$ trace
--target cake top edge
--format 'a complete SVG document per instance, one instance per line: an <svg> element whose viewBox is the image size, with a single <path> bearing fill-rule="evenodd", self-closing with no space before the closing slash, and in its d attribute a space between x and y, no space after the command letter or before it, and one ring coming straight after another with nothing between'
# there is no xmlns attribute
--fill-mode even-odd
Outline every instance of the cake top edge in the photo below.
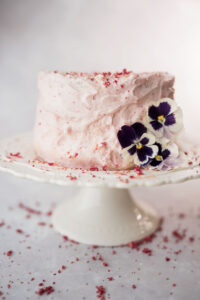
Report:
<svg viewBox="0 0 200 300"><path fill-rule="evenodd" d="M55 70L51 71L40 71L39 74L55 74L68 77L80 77L93 78L98 76L102 77L106 77L106 78L110 77L117 78L123 77L127 77L130 75L134 75L135 77L144 75L148 75L152 74L157 75L164 75L172 77L174 77L173 75L167 72L158 71L148 72L136 72L129 70L128 72L127 69L124 69L120 72L117 71L113 72L109 72L111 71L105 72L72 72L74 71L67 72Z"/></svg>

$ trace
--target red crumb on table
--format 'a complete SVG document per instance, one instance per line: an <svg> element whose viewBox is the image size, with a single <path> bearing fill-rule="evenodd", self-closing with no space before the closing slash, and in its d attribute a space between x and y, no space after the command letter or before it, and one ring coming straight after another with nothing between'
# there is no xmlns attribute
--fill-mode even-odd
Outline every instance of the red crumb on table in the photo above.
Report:
<svg viewBox="0 0 200 300"><path fill-rule="evenodd" d="M136 285L134 283L132 286L133 289L136 289Z"/></svg>
<svg viewBox="0 0 200 300"><path fill-rule="evenodd" d="M38 222L38 225L41 226L45 226L47 224L44 222Z"/></svg>
<svg viewBox="0 0 200 300"><path fill-rule="evenodd" d="M39 295L47 294L47 295L52 293L53 291L54 293L54 288L52 286L49 286L41 288L35 293Z"/></svg>
<svg viewBox="0 0 200 300"><path fill-rule="evenodd" d="M107 278L109 281L113 281L115 279L113 277L109 277Z"/></svg>
<svg viewBox="0 0 200 300"><path fill-rule="evenodd" d="M22 203L19 203L18 207L22 208L23 209L32 214L34 214L41 215L41 211L36 210L31 208L27 206Z"/></svg>
<svg viewBox="0 0 200 300"><path fill-rule="evenodd" d="M169 257L165 257L165 259L167 262L171 260Z"/></svg>
<svg viewBox="0 0 200 300"><path fill-rule="evenodd" d="M64 234L63 239L66 241L68 241L68 237L65 235Z"/></svg>
<svg viewBox="0 0 200 300"><path fill-rule="evenodd" d="M182 251L183 250L178 250L173 252L175 253L173 254L177 255L181 253Z"/></svg>
<svg viewBox="0 0 200 300"><path fill-rule="evenodd" d="M119 86L122 88L124 88L124 85L122 84Z"/></svg>
<svg viewBox="0 0 200 300"><path fill-rule="evenodd" d="M46 214L47 216L51 216L52 215L52 211L48 211Z"/></svg>
<svg viewBox="0 0 200 300"><path fill-rule="evenodd" d="M176 287L176 284L174 283L171 285L174 287Z"/></svg>
<svg viewBox="0 0 200 300"><path fill-rule="evenodd" d="M144 253L148 255L149 256L153 255L152 254L152 250L148 248L145 248L141 251Z"/></svg>
<svg viewBox="0 0 200 300"><path fill-rule="evenodd" d="M5 224L5 222L3 221L1 222L0 223L0 227L4 226Z"/></svg>
<svg viewBox="0 0 200 300"><path fill-rule="evenodd" d="M14 251L10 250L7 252L7 256L12 256L13 252Z"/></svg>
<svg viewBox="0 0 200 300"><path fill-rule="evenodd" d="M185 231L184 229L182 233L181 234L178 230L174 230L172 233L173 236L177 238L178 241L184 239L185 237Z"/></svg>
<svg viewBox="0 0 200 300"><path fill-rule="evenodd" d="M97 299L98 298L102 300L105 300L105 295L106 291L104 287L102 285L100 286L96 286L97 292L96 290L97 295Z"/></svg>
<svg viewBox="0 0 200 300"><path fill-rule="evenodd" d="M189 237L189 241L192 242L194 242L195 238L194 240L194 237Z"/></svg>
<svg viewBox="0 0 200 300"><path fill-rule="evenodd" d="M12 157L21 158L23 158L20 153L21 152L16 152L18 153L12 153L8 154Z"/></svg>
<svg viewBox="0 0 200 300"><path fill-rule="evenodd" d="M20 234L22 234L24 232L20 229L16 229L16 232Z"/></svg>

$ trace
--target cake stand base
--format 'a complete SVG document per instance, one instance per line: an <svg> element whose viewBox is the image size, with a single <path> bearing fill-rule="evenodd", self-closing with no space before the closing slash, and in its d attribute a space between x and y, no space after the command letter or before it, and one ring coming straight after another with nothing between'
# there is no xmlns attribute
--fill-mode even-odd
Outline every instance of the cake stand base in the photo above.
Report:
<svg viewBox="0 0 200 300"><path fill-rule="evenodd" d="M137 241L153 233L157 228L159 224L159 218L155 211L145 204L137 203L131 196L128 189L104 188L83 188L75 198L67 200L56 208L53 214L53 224L55 229L63 235L67 235L69 239L72 239L78 242L95 245L104 246L116 246L128 243L132 241Z"/></svg>

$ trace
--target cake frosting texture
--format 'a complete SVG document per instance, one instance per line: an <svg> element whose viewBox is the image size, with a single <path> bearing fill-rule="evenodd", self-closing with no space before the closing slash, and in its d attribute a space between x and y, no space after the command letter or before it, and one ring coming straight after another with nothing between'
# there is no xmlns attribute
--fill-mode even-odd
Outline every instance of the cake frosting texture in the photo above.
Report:
<svg viewBox="0 0 200 300"><path fill-rule="evenodd" d="M117 138L117 133L122 125L129 125L141 120L148 104L152 102L156 103L162 98L169 98L173 99L174 91L173 87L174 81L174 77L167 73L156 72L152 73L135 73L124 70L120 73L76 73L48 72L40 72L38 81L39 93L36 122L34 133L34 146L36 154L40 159L50 162L53 162L71 168L78 168L89 169L93 168L114 170L115 169L126 169L129 167L121 156L121 147Z"/></svg>

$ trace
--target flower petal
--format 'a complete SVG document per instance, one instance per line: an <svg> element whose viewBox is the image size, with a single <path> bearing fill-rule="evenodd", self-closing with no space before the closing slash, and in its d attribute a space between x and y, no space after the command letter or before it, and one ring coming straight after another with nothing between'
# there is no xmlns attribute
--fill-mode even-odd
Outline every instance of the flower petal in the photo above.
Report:
<svg viewBox="0 0 200 300"><path fill-rule="evenodd" d="M142 148L138 150L137 149L137 154L140 162L143 163L146 161L147 157L146 151L145 151L144 147Z"/></svg>
<svg viewBox="0 0 200 300"><path fill-rule="evenodd" d="M134 155L136 151L136 145L135 145L128 150L128 151L130 155Z"/></svg>
<svg viewBox="0 0 200 300"><path fill-rule="evenodd" d="M158 115L159 117L159 112L158 107L157 107L154 105L153 105L149 107L148 111L148 115L151 119L156 120L157 120Z"/></svg>
<svg viewBox="0 0 200 300"><path fill-rule="evenodd" d="M154 158L150 163L151 166L156 167L162 163L162 160L157 160Z"/></svg>
<svg viewBox="0 0 200 300"><path fill-rule="evenodd" d="M139 122L134 123L131 127L133 128L135 135L137 139L140 139L143 134L147 132L147 128L141 123Z"/></svg>
<svg viewBox="0 0 200 300"><path fill-rule="evenodd" d="M164 160L169 157L170 153L171 152L167 149L166 148L163 152L162 150L162 156L163 160Z"/></svg>
<svg viewBox="0 0 200 300"><path fill-rule="evenodd" d="M156 121L151 121L150 123L154 130L157 131L163 127L163 126L160 122Z"/></svg>
<svg viewBox="0 0 200 300"><path fill-rule="evenodd" d="M166 117L170 112L171 108L170 104L166 101L164 101L160 103L158 107L159 115L164 115Z"/></svg>
<svg viewBox="0 0 200 300"><path fill-rule="evenodd" d="M155 143L155 136L149 133L146 133L142 135L140 142L142 145L151 145Z"/></svg>
<svg viewBox="0 0 200 300"><path fill-rule="evenodd" d="M183 128L182 115L182 111L179 107L177 110L177 111L174 112L176 122L172 125L168 127L169 131L173 133L175 133L180 132Z"/></svg>
<svg viewBox="0 0 200 300"><path fill-rule="evenodd" d="M148 146L148 148L151 148L152 152L152 153L150 156L149 154L147 155L151 158L155 158L155 157L158 153L159 149L157 145L151 145L153 146Z"/></svg>
<svg viewBox="0 0 200 300"><path fill-rule="evenodd" d="M121 131L120 129L117 134L119 142L123 149L124 148L125 148L131 145L136 138L135 132L131 126L130 126L125 125L121 127Z"/></svg>
<svg viewBox="0 0 200 300"><path fill-rule="evenodd" d="M177 104L173 99L169 98L162 98L160 101L160 103L163 103L164 102L169 104L170 106L170 112L168 113L172 113L177 110L178 106Z"/></svg>
<svg viewBox="0 0 200 300"><path fill-rule="evenodd" d="M168 116L166 116L164 124L166 126L170 126L175 124L176 122L175 114L173 113L169 114Z"/></svg>
<svg viewBox="0 0 200 300"><path fill-rule="evenodd" d="M135 154L134 157L134 161L135 165L142 166L146 165L149 161L149 157L147 155L145 160L141 162L138 156L138 151L136 156Z"/></svg>

